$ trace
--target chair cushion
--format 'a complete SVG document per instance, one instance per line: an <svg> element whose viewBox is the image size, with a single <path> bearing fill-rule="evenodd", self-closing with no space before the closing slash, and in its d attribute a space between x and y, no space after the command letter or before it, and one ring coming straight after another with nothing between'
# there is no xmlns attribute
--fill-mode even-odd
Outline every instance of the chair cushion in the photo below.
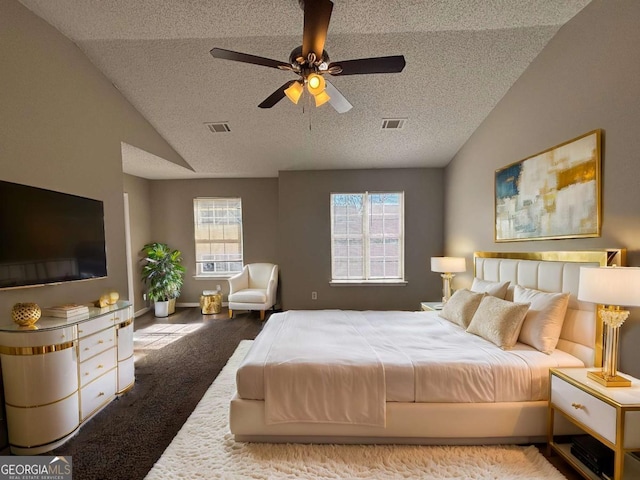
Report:
<svg viewBox="0 0 640 480"><path fill-rule="evenodd" d="M245 289L238 292L231 294L228 298L229 302L242 303L265 303L267 300L267 294L266 289Z"/></svg>
<svg viewBox="0 0 640 480"><path fill-rule="evenodd" d="M251 264L247 264L249 276L249 283L248 287L251 289L266 289L271 278L272 273L274 268L274 264L268 263L255 263Z"/></svg>

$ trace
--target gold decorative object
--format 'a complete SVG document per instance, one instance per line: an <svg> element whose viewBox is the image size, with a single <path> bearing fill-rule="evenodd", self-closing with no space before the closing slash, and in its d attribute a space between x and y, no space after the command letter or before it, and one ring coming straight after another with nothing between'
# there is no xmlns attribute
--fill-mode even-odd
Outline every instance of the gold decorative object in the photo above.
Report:
<svg viewBox="0 0 640 480"><path fill-rule="evenodd" d="M119 299L119 295L118 292L114 291L112 291L108 293L108 303L109 305L113 305L116 304Z"/></svg>
<svg viewBox="0 0 640 480"><path fill-rule="evenodd" d="M14 322L21 326L32 326L40 319L41 315L41 310L39 306L35 303L16 303L12 309L12 317Z"/></svg>
<svg viewBox="0 0 640 480"><path fill-rule="evenodd" d="M96 301L94 303L95 306L101 308L107 307L109 304L110 299L108 294L105 294L100 296L100 298Z"/></svg>
<svg viewBox="0 0 640 480"><path fill-rule="evenodd" d="M200 305L202 314L214 314L221 313L222 299L222 295L218 293L210 293L206 290L200 298Z"/></svg>

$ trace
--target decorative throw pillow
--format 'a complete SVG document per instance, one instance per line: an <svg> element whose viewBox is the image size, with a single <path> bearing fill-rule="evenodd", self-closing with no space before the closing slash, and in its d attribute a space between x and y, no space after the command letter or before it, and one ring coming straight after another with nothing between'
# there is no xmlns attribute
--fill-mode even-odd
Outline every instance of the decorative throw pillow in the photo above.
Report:
<svg viewBox="0 0 640 480"><path fill-rule="evenodd" d="M475 334L491 342L504 349L510 349L516 344L525 316L529 308L529 303L516 303L507 301L488 295L483 298L468 327L467 332Z"/></svg>
<svg viewBox="0 0 640 480"><path fill-rule="evenodd" d="M485 294L472 292L467 289L462 289L456 291L444 305L440 313L440 316L466 329L474 314Z"/></svg>
<svg viewBox="0 0 640 480"><path fill-rule="evenodd" d="M520 332L519 341L529 345L544 353L549 354L553 352L557 345L563 324L569 301L569 293L552 293L516 286L514 292L514 302L527 302L531 304Z"/></svg>
<svg viewBox="0 0 640 480"><path fill-rule="evenodd" d="M507 293L508 288L510 283L509 281L499 282L485 280L475 277L471 287L471 291L481 293L486 293L497 298L504 299Z"/></svg>

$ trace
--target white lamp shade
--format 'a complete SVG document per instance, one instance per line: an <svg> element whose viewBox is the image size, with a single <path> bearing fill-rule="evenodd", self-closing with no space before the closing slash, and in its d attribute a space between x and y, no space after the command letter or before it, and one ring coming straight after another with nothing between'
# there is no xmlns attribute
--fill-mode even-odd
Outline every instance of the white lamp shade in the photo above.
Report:
<svg viewBox="0 0 640 480"><path fill-rule="evenodd" d="M451 273L466 272L466 267L465 258L461 257L431 257L431 271L435 272L446 273Z"/></svg>
<svg viewBox="0 0 640 480"><path fill-rule="evenodd" d="M580 300L599 304L617 306L640 306L640 268L634 267L580 267L578 298Z"/></svg>

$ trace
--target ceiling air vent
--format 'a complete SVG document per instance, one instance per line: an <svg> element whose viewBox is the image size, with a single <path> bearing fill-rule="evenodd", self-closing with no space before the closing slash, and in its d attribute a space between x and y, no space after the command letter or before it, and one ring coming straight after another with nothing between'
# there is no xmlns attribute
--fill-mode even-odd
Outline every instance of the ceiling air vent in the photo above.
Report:
<svg viewBox="0 0 640 480"><path fill-rule="evenodd" d="M205 124L209 130L213 133L223 133L230 132L230 128L228 123L226 122L212 122L208 123L205 123Z"/></svg>
<svg viewBox="0 0 640 480"><path fill-rule="evenodd" d="M382 128L383 129L402 129L407 119L383 119Z"/></svg>

